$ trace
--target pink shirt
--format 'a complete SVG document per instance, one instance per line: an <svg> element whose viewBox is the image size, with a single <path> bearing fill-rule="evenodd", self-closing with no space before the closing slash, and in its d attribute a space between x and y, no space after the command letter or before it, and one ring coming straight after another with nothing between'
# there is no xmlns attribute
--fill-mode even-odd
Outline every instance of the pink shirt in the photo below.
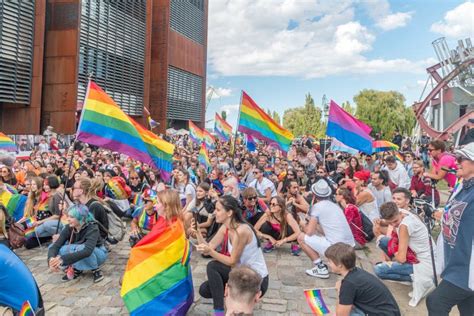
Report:
<svg viewBox="0 0 474 316"><path fill-rule="evenodd" d="M434 169L438 172L442 169L446 169L450 170L452 169L457 170L456 159L454 156L448 153L442 153L441 156L437 162L434 158L432 161ZM448 184L451 188L455 186L456 180L456 175L448 172L445 176L444 178Z"/></svg>

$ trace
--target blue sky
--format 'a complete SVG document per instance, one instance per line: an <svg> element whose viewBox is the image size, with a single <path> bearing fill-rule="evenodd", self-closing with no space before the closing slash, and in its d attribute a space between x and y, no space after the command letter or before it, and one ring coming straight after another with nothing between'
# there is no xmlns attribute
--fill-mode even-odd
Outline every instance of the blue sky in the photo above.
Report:
<svg viewBox="0 0 474 316"><path fill-rule="evenodd" d="M261 107L283 114L286 109L304 104L305 94L310 93L319 106L324 95L340 104L347 100L353 103L353 96L363 89L396 90L405 95L408 106L418 100L428 77L425 69L437 62L431 42L440 37L445 36L451 49L455 48L458 39L470 37L474 40L474 29L472 20L473 2L446 0L391 1L381 0L337 1L329 0L222 0L209 2L208 76L207 85L213 87L219 96L214 94L206 113L206 120L212 120L215 112L227 111L229 123L235 127L241 90L245 90ZM207 127L213 126L214 122L208 122Z"/></svg>

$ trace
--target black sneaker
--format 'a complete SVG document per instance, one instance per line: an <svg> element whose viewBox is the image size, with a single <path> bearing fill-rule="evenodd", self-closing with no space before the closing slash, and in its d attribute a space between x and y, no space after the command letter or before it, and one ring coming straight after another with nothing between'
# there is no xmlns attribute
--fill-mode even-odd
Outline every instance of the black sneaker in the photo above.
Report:
<svg viewBox="0 0 474 316"><path fill-rule="evenodd" d="M94 283L97 283L103 280L104 278L104 277L100 269L97 269L92 271L93 273L93 279Z"/></svg>
<svg viewBox="0 0 474 316"><path fill-rule="evenodd" d="M82 271L75 269L74 270L74 275L72 279L69 279L66 273L62 278L62 281L66 282L72 280L73 280L79 277L82 273Z"/></svg>

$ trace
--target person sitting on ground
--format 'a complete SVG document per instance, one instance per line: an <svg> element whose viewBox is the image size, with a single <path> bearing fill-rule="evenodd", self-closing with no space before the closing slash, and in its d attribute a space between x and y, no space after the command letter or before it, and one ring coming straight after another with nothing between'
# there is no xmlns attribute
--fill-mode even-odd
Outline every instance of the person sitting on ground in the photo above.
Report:
<svg viewBox="0 0 474 316"><path fill-rule="evenodd" d="M296 180L292 180L288 184L286 196L286 203L288 210L295 218L299 223L299 214L307 214L309 210L309 205L304 196L300 193L300 189L298 184Z"/></svg>
<svg viewBox="0 0 474 316"><path fill-rule="evenodd" d="M371 174L371 183L367 186L371 191L375 197L377 202L377 206L380 207L383 203L387 202L392 201L392 193L388 185L388 173L384 170L382 171L376 171Z"/></svg>
<svg viewBox="0 0 474 316"><path fill-rule="evenodd" d="M419 160L415 160L413 164L413 176L411 180L410 190L413 197L423 199L428 202L432 204L432 193L433 191L431 179L423 176L424 172L425 172L424 165L423 161ZM434 191L434 201L435 206L438 206L440 202L440 197L439 192L436 188Z"/></svg>
<svg viewBox="0 0 474 316"><path fill-rule="evenodd" d="M243 216L245 220L253 226L255 225L260 218L268 208L264 201L258 197L256 189L252 187L247 187L249 188L244 189L242 193L243 201Z"/></svg>
<svg viewBox="0 0 474 316"><path fill-rule="evenodd" d="M207 240L215 234L219 226L215 221L215 202L210 195L210 185L204 182L199 184L196 190L196 203L195 207L190 214L197 219L197 226L200 232L206 240ZM215 197L217 200L217 193L213 191L216 195Z"/></svg>
<svg viewBox="0 0 474 316"><path fill-rule="evenodd" d="M416 215L404 210L400 210L394 202L387 202L381 206L381 218L389 225L395 228L392 233L392 237L381 236L377 231L374 231L378 241L378 245L383 251L388 261L377 263L374 267L374 271L377 276L382 279L413 282L413 292L410 293L411 299L409 303L410 306L416 306L419 302L429 291L434 284L433 279L433 271L429 243L428 231L425 225Z"/></svg>
<svg viewBox="0 0 474 316"><path fill-rule="evenodd" d="M384 159L389 176L389 178L396 188L397 187L409 188L411 180L407 172L402 163L398 161L392 156L388 156Z"/></svg>
<svg viewBox="0 0 474 316"><path fill-rule="evenodd" d="M229 274L229 279L225 288L225 301L226 315L230 316L239 315L253 315L254 308L259 301L262 294L261 288L262 278L256 271L249 267L246 266L234 267Z"/></svg>
<svg viewBox="0 0 474 316"><path fill-rule="evenodd" d="M325 252L328 264L332 272L342 276L342 280L337 281L336 285L336 289L338 293L338 300L335 313L339 316L376 315L401 315L398 304L390 291L378 278L362 269L356 267L356 255L354 249L349 245L339 242L329 247Z"/></svg>
<svg viewBox="0 0 474 316"><path fill-rule="evenodd" d="M293 215L287 211L285 201L282 197L276 196L270 202L270 212L266 212L255 225L255 229L259 238L263 238L267 240L262 252L268 253L288 242L292 242L291 252L294 256L298 256L302 249L295 243L297 238L300 233L300 229L298 224Z"/></svg>
<svg viewBox="0 0 474 316"><path fill-rule="evenodd" d="M256 167L253 172L255 179L250 183L249 187L252 187L256 189L259 198L261 198L265 203L269 203L272 197L277 196L277 192L275 186L272 181L265 177L264 176L264 171L263 167Z"/></svg>
<svg viewBox="0 0 474 316"><path fill-rule="evenodd" d="M331 201L331 189L328 184L324 179L319 179L312 187L313 196L317 203L313 205L310 211L310 217L309 221L306 225L303 232L298 236L298 241L302 249L309 257L314 264L314 268L305 271L308 275L323 278L329 278L329 274L327 266L322 262L321 257L329 246L337 242L343 242L355 247L355 242L351 230L343 212L338 205Z"/></svg>
<svg viewBox="0 0 474 316"><path fill-rule="evenodd" d="M151 231L158 220L158 215L156 210L155 205L157 201L157 193L147 187L141 195L143 203L135 209L132 222L130 223L131 227L130 238L130 244L133 248L134 245Z"/></svg>
<svg viewBox="0 0 474 316"><path fill-rule="evenodd" d="M237 177L233 176L230 176L223 180L223 194L226 195L230 195L240 201L240 194Z"/></svg>
<svg viewBox="0 0 474 316"><path fill-rule="evenodd" d="M48 262L50 269L54 272L58 272L62 269L74 269L65 274L61 280L66 281L77 278L85 271L92 271L95 283L102 281L104 277L99 267L105 262L108 255L107 249L105 248L103 240L100 235L99 228L92 214L85 205L78 204L71 206L68 210L68 223L61 232L58 239L49 247L48 254Z"/></svg>
<svg viewBox="0 0 474 316"><path fill-rule="evenodd" d="M355 172L364 170L363 169L363 168L360 164L358 159L354 155L347 160L348 166L345 171L346 178L351 179L352 179L355 173Z"/></svg>
<svg viewBox="0 0 474 316"><path fill-rule="evenodd" d="M214 315L224 315L224 290L232 267L246 265L255 270L263 279L261 286L262 295L264 295L268 287L268 271L260 245L260 242L252 226L247 223L242 216L241 210L237 200L230 196L222 196L217 202L215 211L216 221L222 225L216 234L209 243L202 241L196 247L199 252L205 255L209 255L215 259L210 261L207 266L207 276L208 280L201 284L199 291L201 297L213 299L214 311ZM228 230L228 248L230 256L225 255L220 253L215 250L223 241Z"/></svg>
<svg viewBox="0 0 474 316"><path fill-rule="evenodd" d="M354 176L355 186L356 206L358 206L361 212L366 216L372 221L379 218L380 216L378 207L377 202L371 190L367 186L368 181L370 177L370 172L365 170L355 172Z"/></svg>
<svg viewBox="0 0 474 316"><path fill-rule="evenodd" d="M411 204L411 200L412 198L411 193L408 189L402 188L398 187L400 188L396 188L393 192L393 201L397 206L400 210L402 210L409 211L413 213L415 212L412 208Z"/></svg>
<svg viewBox="0 0 474 316"><path fill-rule="evenodd" d="M355 248L357 250L362 249L366 243L366 238L363 229L361 213L355 204L355 198L353 194L349 189L345 188L339 188L336 192L336 201L343 210L346 218L351 230L356 243Z"/></svg>

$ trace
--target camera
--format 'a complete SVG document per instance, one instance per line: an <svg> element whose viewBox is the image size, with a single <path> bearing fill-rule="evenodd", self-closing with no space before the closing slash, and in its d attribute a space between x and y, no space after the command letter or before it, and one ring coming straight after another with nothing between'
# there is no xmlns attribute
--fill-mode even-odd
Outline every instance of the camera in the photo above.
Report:
<svg viewBox="0 0 474 316"><path fill-rule="evenodd" d="M422 211L418 213L422 213L424 214L426 218L432 218L432 217L434 210L433 206L429 203L422 199L413 199L413 205L420 211Z"/></svg>

